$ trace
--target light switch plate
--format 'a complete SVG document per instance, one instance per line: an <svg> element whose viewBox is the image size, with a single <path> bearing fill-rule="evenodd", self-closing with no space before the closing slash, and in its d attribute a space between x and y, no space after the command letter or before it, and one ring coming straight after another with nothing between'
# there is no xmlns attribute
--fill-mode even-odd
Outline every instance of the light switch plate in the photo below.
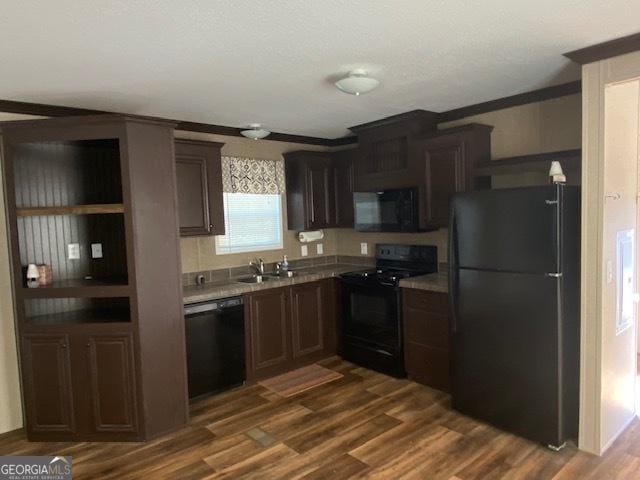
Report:
<svg viewBox="0 0 640 480"><path fill-rule="evenodd" d="M68 259L72 260L79 259L80 259L80 251L79 244L77 243L71 243L73 244L68 244Z"/></svg>
<svg viewBox="0 0 640 480"><path fill-rule="evenodd" d="M360 245L361 254L363 255L367 255L368 253L368 244L364 242L363 241Z"/></svg>
<svg viewBox="0 0 640 480"><path fill-rule="evenodd" d="M308 256L308 246L306 245L302 245L301 248L301 256L305 257Z"/></svg>
<svg viewBox="0 0 640 480"><path fill-rule="evenodd" d="M93 243L92 245L91 243L91 248L92 258L101 258L103 257L102 244L100 243Z"/></svg>
<svg viewBox="0 0 640 480"><path fill-rule="evenodd" d="M323 253L323 245L322 243L318 243L316 246L316 251L318 255L322 255Z"/></svg>

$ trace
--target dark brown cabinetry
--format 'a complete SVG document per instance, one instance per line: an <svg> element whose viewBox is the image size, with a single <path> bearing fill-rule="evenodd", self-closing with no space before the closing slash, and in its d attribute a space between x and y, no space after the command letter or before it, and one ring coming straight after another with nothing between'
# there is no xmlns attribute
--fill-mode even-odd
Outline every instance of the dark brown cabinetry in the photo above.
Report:
<svg viewBox="0 0 640 480"><path fill-rule="evenodd" d="M3 158L14 287L27 434L33 441L142 441L184 426L188 419L184 325L180 272L174 149L174 124L121 115L102 115L2 123ZM51 265L54 282L37 288L27 288L23 272L30 263ZM79 259L68 260L67 245L79 244ZM102 256L91 255L93 242L101 244Z"/></svg>
<svg viewBox="0 0 640 480"><path fill-rule="evenodd" d="M290 287L273 288L251 293L245 296L245 319L247 335L247 379L252 380L273 376L318 360L335 353L335 323L333 305L335 299L332 279L295 285Z"/></svg>
<svg viewBox="0 0 640 480"><path fill-rule="evenodd" d="M84 336L84 346L86 350L86 365L90 381L90 396L93 424L93 432L135 432L137 428L137 420L135 385L135 371L133 353L133 339L131 333L107 333L105 334L91 334Z"/></svg>
<svg viewBox="0 0 640 480"><path fill-rule="evenodd" d="M493 127L477 124L470 125L432 132L414 141L420 153L423 167L423 177L421 193L421 227L426 228L438 228L447 226L449 218L449 202L452 195L457 192L473 190L473 165L488 161L490 157L490 133Z"/></svg>
<svg viewBox="0 0 640 480"><path fill-rule="evenodd" d="M354 188L354 160L357 154L357 149L350 149L331 153L332 159L334 190L335 214L335 227L342 228L353 228L354 224L353 196Z"/></svg>
<svg viewBox="0 0 640 480"><path fill-rule="evenodd" d="M450 320L448 298L448 294L410 289L403 289L403 311L405 354L405 365L409 378L420 383L448 392L450 388L449 360L450 338L449 326Z"/></svg>
<svg viewBox="0 0 640 480"><path fill-rule="evenodd" d="M220 148L224 145L220 143L177 139L175 143L176 176L178 196L178 211L181 236L212 235L225 235L223 200L223 195Z"/></svg>
<svg viewBox="0 0 640 480"><path fill-rule="evenodd" d="M25 383L25 397L28 416L30 420L29 430L35 434L59 434L54 438L65 438L59 435L80 435L86 438L100 438L100 434L106 432L123 440L137 433L137 415L132 337L130 332L120 333L97 333L47 334L35 333L22 335L23 376Z"/></svg>
<svg viewBox="0 0 640 480"><path fill-rule="evenodd" d="M33 432L50 432L72 434L75 430L75 417L73 395L71 384L71 363L69 337L65 334L36 334L23 334L21 345L23 359L22 368L26 413L30 421L30 427Z"/></svg>
<svg viewBox="0 0 640 480"><path fill-rule="evenodd" d="M324 331L327 315L325 309L325 302L327 295L325 282L314 282L292 286L291 291L292 357L297 358L320 351L324 349Z"/></svg>
<svg viewBox="0 0 640 480"><path fill-rule="evenodd" d="M421 161L420 156L413 143L414 138L418 135L436 128L436 113L422 110L418 110L349 128L358 135L359 148L354 167L355 173L355 191L368 191L417 186L421 175Z"/></svg>
<svg viewBox="0 0 640 480"><path fill-rule="evenodd" d="M449 200L454 193L473 189L473 166L490 160L490 133L493 127L477 124L472 124L447 129L437 130L436 113L418 110L351 128L358 136L359 147L354 166L354 191L365 191L417 187L420 193L419 217L421 229L428 230L447 227Z"/></svg>
<svg viewBox="0 0 640 480"><path fill-rule="evenodd" d="M247 350L249 354L248 371L248 376L263 377L278 373L285 368L291 358L290 331L289 287L264 290L246 295L246 303L245 318L248 323L248 339L249 344Z"/></svg>
<svg viewBox="0 0 640 480"><path fill-rule="evenodd" d="M287 206L288 230L311 230L324 228L345 227L353 227L353 201L352 197L353 187L352 150L344 152L329 153L325 152L303 151L290 152L284 155L287 192Z"/></svg>

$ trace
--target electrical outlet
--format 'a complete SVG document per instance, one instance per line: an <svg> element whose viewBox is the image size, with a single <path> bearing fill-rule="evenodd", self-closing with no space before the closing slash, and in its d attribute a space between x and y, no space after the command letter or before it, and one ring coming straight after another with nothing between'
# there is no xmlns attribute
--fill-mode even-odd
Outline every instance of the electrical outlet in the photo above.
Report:
<svg viewBox="0 0 640 480"><path fill-rule="evenodd" d="M316 251L318 255L322 255L323 253L323 245L322 243L318 243L316 246Z"/></svg>
<svg viewBox="0 0 640 480"><path fill-rule="evenodd" d="M103 257L102 244L100 243L93 243L92 245L91 243L91 248L92 258L96 259L97 258L101 258Z"/></svg>
<svg viewBox="0 0 640 480"><path fill-rule="evenodd" d="M302 245L301 248L301 256L305 257L308 256L308 246L306 245Z"/></svg>
<svg viewBox="0 0 640 480"><path fill-rule="evenodd" d="M363 255L367 255L368 253L368 244L364 242L363 241L360 245L361 254Z"/></svg>
<svg viewBox="0 0 640 480"><path fill-rule="evenodd" d="M71 243L73 244L68 244L68 259L73 260L80 259L80 248L78 243Z"/></svg>

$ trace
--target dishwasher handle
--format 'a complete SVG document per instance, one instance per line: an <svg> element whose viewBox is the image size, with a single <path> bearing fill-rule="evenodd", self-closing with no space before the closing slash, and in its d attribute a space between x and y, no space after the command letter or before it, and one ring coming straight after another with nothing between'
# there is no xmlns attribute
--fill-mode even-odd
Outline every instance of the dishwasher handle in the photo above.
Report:
<svg viewBox="0 0 640 480"><path fill-rule="evenodd" d="M212 301L186 305L184 311L185 315L192 315L214 311L223 311L226 309L241 306L243 305L243 297L232 297L234 298L229 298Z"/></svg>

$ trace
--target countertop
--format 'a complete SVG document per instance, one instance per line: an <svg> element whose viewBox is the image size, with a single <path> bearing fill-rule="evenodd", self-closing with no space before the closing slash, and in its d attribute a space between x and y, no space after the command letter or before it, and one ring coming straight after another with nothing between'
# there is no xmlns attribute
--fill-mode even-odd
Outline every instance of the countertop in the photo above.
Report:
<svg viewBox="0 0 640 480"><path fill-rule="evenodd" d="M448 293L448 273L447 270L436 273L418 276L407 278L400 281L400 287L405 288L424 290L436 292Z"/></svg>
<svg viewBox="0 0 640 480"><path fill-rule="evenodd" d="M183 298L184 304L189 304L236 296L255 291L316 281L322 279L336 277L345 272L361 270L366 270L367 266L341 263L322 265L295 270L295 276L291 278L273 278L260 284L251 284L241 283L232 278L219 281L210 282L200 286L183 286ZM447 271L437 273L424 275L404 279L400 281L400 287L448 293L448 276Z"/></svg>
<svg viewBox="0 0 640 480"><path fill-rule="evenodd" d="M335 264L321 265L295 270L295 276L291 278L273 278L260 284L247 284L238 282L232 278L219 281L210 282L200 286L187 286L183 287L183 300L185 304L207 301L236 296L255 291L315 281L327 278L336 277L343 273L351 271L364 270L368 268L366 266L340 263Z"/></svg>

